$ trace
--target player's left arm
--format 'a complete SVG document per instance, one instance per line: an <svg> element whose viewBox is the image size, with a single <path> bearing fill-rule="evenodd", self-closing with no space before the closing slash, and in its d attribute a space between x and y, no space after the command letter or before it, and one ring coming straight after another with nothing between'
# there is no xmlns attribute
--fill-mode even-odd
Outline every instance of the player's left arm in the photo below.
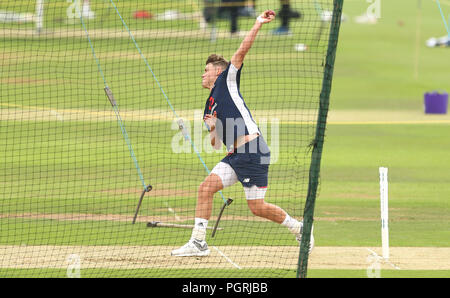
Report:
<svg viewBox="0 0 450 298"><path fill-rule="evenodd" d="M242 65L245 57L248 52L253 44L256 37L262 25L270 22L275 19L275 15L274 11L270 10L266 10L258 17L249 33L246 36L242 42L239 48L236 52L231 58L231 62L238 70Z"/></svg>

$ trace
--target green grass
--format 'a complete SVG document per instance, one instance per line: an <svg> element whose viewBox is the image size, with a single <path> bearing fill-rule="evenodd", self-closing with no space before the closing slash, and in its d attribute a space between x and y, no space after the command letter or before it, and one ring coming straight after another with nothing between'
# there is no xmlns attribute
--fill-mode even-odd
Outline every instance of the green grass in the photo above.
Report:
<svg viewBox="0 0 450 298"><path fill-rule="evenodd" d="M448 271L431 270L425 271L427 270L381 270L379 274L380 278L447 278L450 276ZM308 270L308 278L368 278L368 273L364 270Z"/></svg>
<svg viewBox="0 0 450 298"><path fill-rule="evenodd" d="M231 275L235 278L273 278L274 277L295 278L297 273L293 271L259 270L255 269L253 270L214 270L217 276ZM151 277L145 269L123 270L87 269L80 271L80 278L101 278L106 274L113 278L147 278ZM432 270L380 270L380 278L450 278L449 271ZM12 278L26 278L36 276L46 276L50 278L67 278L67 270L47 269L0 269L0 276L7 275ZM320 270L314 269L308 271L308 278L367 278L368 274L366 270ZM181 270L184 275L196 278L214 278L215 276L210 273L202 275L197 273L199 271ZM171 271L159 270L155 272L153 277L165 276L167 278L173 278ZM261 283L265 281L261 279Z"/></svg>
<svg viewBox="0 0 450 298"><path fill-rule="evenodd" d="M444 89L448 87L446 71L450 68L450 54L447 48L426 48L425 41L431 37L440 37L447 34L436 4L431 1L422 2L422 19L419 31L418 58L418 75L416 79L415 70L417 49L416 45L417 24L420 20L416 2L406 1L388 1L382 4L381 18L377 25L357 25L352 21L342 24L333 81L333 89L331 101L331 109L374 109L403 110L423 110L423 94L430 91ZM344 12L352 18L365 12L368 6L362 1L350 1L344 4ZM449 13L450 7L442 5L444 12ZM400 20L405 25L399 26Z"/></svg>
<svg viewBox="0 0 450 298"><path fill-rule="evenodd" d="M134 225L129 221L122 222L106 221L91 221L87 220L79 221L61 221L49 219L10 219L0 221L2 225L2 233L0 237L1 244L8 245L114 245L118 243L122 245L160 245L168 246L167 239L175 239L170 245L181 246L187 242L185 238L191 231L181 229L148 228L145 223L139 222ZM220 232L222 237L208 241L210 245L237 245L242 246L257 245L290 246L296 245L295 239L280 226L269 222L257 222L221 221L221 225L227 232ZM212 231L208 231L209 238ZM238 232L239 237L235 237Z"/></svg>
<svg viewBox="0 0 450 298"><path fill-rule="evenodd" d="M112 278L179 278L178 274L181 272L183 276L190 276L190 278L219 278L223 276L233 276L233 278L296 278L296 272L292 270L253 269L243 270L216 270L207 272L196 270L177 270L178 275L174 275L172 270L153 270L149 275L149 271L144 269L113 270L105 269L83 269L80 273L80 278L101 278L106 275ZM24 278L40 276L45 276L51 278L67 278L67 270L49 269L0 269L0 276L7 275L12 278ZM166 282L170 283L170 280L166 281L162 280L162 283ZM159 287L163 286L162 284L158 284Z"/></svg>
<svg viewBox="0 0 450 298"><path fill-rule="evenodd" d="M389 167L390 245L396 247L450 247L450 189L449 124L385 125L328 125L322 163L320 191L316 204L315 238L318 246L345 246L380 247L380 239L378 166ZM117 123L113 121L59 121L45 119L41 121L0 121L0 147L7 148L0 157L1 214L100 214L133 215L142 186ZM446 34L438 11L433 1L423 2L421 36L419 44L419 77L415 77L416 6L405 0L382 2L382 17L377 25L356 25L352 17L363 13L369 4L362 1L347 1L343 11L351 18L342 24L333 82L331 110L422 111L424 92L448 87L449 49L430 49L425 47L426 38ZM103 92L104 84L85 38L74 38L67 42L49 37L2 39L0 67L5 70L0 73L0 109L9 115L15 111L27 110L45 112L73 109L104 112L112 110ZM322 59L317 59L315 52L323 48L312 46L307 53L293 52L293 44L303 42L310 43L313 35L308 28L308 20L296 21L292 37L265 37L257 40L247 58L243 73L242 92L248 105L254 110L299 108L298 102L305 102L303 109L316 108L315 99L320 91ZM125 121L135 153L147 181L162 189L187 191L183 196L150 192L145 198L140 215L170 215L169 206L182 216L192 217L195 206L196 189L206 174L194 153L172 154L170 145L174 134L169 121ZM190 230L150 230L145 224L102 220L78 222L20 217L0 219L0 245L167 245L167 239L177 239L171 245L183 245ZM137 41L176 110L202 109L209 92L199 88L204 61L209 53L218 52L231 57L241 39L223 39L216 43L190 37L178 39L143 39ZM170 112L164 97L131 41L127 38L105 39L93 39L98 58L122 111L129 111L155 108ZM304 202L309 159L302 159L314 134L314 127L282 124L280 128L280 163L271 166L270 187L266 200L278 204L300 216ZM285 229L272 223L225 219L221 223L226 231L210 245L295 245L294 241ZM189 13L196 9L183 6L185 1L120 1L119 8L131 29L159 29L196 30L198 24L192 20L168 22L132 20L131 15L136 8L149 9L156 14L173 7ZM82 277L131 277L174 276L172 271L85 269ZM218 270L196 272L199 276L268 277L295 277L295 271L261 270L225 271ZM102 17L88 23L89 30L104 28L122 30L114 11L105 9L105 1L91 1L94 10L101 11ZM0 269L0 277L66 277L66 270L46 269ZM60 19L68 5L63 1L50 4L46 28L81 30L80 23L67 24ZM381 277L449 277L448 271L428 270L382 270ZM236 199L226 212L231 216L251 216L238 184L225 193ZM324 270L310 269L308 277L367 277L366 270ZM223 157L223 153L201 153L210 169ZM27 1L14 1L14 11L31 11ZM32 28L31 24L0 24L0 28ZM261 7L279 7L279 1L257 1ZM242 18L239 25L244 31L251 25L252 19ZM192 276L192 270L177 270L178 276ZM11 7L13 1L1 1L0 10ZM225 32L229 23L222 19L217 26ZM214 208L216 213L223 202L216 195ZM295 2L294 7L302 11L302 5ZM10 78L20 78L23 82L15 82ZM294 136L293 132L301 132L302 137ZM263 29L266 34L274 25Z"/></svg>
<svg viewBox="0 0 450 298"><path fill-rule="evenodd" d="M328 129L328 135L324 152L320 195L316 205L316 216L324 219L331 218L337 221L317 221L317 231L324 229L322 241L323 245L368 245L378 246L380 242L379 203L379 188L378 167L383 166L389 168L390 245L395 246L449 246L449 216L450 205L446 200L450 195L448 184L450 177L448 169L449 159L445 149L448 145L448 125L371 125L353 126L331 125ZM349 217L354 218L355 222L344 220ZM367 237L368 233L374 237Z"/></svg>
<svg viewBox="0 0 450 298"><path fill-rule="evenodd" d="M447 168L448 155L444 149L449 139L448 125L347 126L337 125L328 127L329 134L323 158L322 183L316 209L316 217L325 219L316 223L317 241L324 246L377 246L379 242L379 199L378 166L389 167L389 187L390 224L393 246L449 246L449 215L449 204L444 199L450 195L447 185L450 178ZM14 156L5 156L3 181L10 177L17 177L16 181L5 185L13 196L15 202L6 208L11 213L20 213L26 205L27 212L38 213L54 213L133 214L138 193L114 194L114 188L138 188L136 179L118 181L113 175L100 179L104 172L117 171L119 165L130 165L118 171L127 177L134 177L134 167L129 161L128 151L124 150L117 156L107 158L102 150L97 150L95 155L81 154L83 146L75 150L80 153L80 158L74 157L81 175L74 181L69 169L73 160L62 157L68 164L61 164L56 160L49 160L52 164L36 164L36 171L25 172L18 170L21 163L28 162L20 156L21 149L16 147ZM123 242L144 243L148 233L145 227L141 228L142 238L138 234L132 235L134 228L121 223L114 224L89 222L79 224L76 233L97 236L88 230L109 234L118 233ZM38 244L71 242L71 233L62 239L57 233L54 238L47 231L53 227L51 220L26 220L22 228L18 219L11 224L22 230L36 230L33 234L47 234ZM143 204L142 215L156 215L154 209L163 208L162 200L171 206L177 206L177 198L155 197L150 194ZM188 215L195 205L195 180L183 186L193 189L191 200L183 203L183 208L188 209L179 213ZM248 211L244 200L237 197L231 212L248 215ZM283 204L289 203L278 198L276 194L283 194L283 184L274 182L273 188L282 190L269 193L268 199ZM63 167L58 171L54 171L47 177L34 173L43 167ZM14 192L24 181L34 182L24 186L27 197ZM75 139L67 139L68 146L76 144L85 146L88 152L91 143L82 144ZM24 239L5 238L6 244L22 244ZM58 227L67 233L72 222L60 222ZM115 136L115 142L107 148L120 148L121 136ZM170 165L151 165L159 171L170 171ZM194 164L196 156L192 156L192 160L178 165L180 169ZM89 141L88 135L77 128L75 134ZM197 172L198 182L202 180L204 170L199 165ZM95 181L88 188L92 190L85 194L83 188L89 180ZM54 189L55 184L67 187L62 190ZM408 139L413 140L405 151L402 144L408 144ZM176 178L167 174L166 178L175 183ZM238 186L230 194L238 195L240 190ZM104 245L101 239L94 239L96 245ZM83 239L73 239L74 243L83 244ZM425 172L428 166L434 168L431 174ZM42 146L42 150L48 151L52 146ZM269 222L269 230L278 233ZM71 194L62 200L64 191ZM220 199L216 199L216 209L220 204ZM110 165L111 159L119 162ZM103 192L109 187L113 192ZM94 241L86 237L86 243ZM163 209L160 214L169 214ZM412 228L415 233L408 233ZM88 172L100 173L93 175ZM355 157L354 152L360 153ZM354 220L346 221L350 217ZM327 218L335 220L330 222Z"/></svg>

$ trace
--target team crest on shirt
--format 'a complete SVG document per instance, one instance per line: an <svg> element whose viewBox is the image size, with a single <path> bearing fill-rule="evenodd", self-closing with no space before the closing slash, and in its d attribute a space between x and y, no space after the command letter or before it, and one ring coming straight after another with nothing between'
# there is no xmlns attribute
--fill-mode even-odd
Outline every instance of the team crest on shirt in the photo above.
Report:
<svg viewBox="0 0 450 298"><path fill-rule="evenodd" d="M214 111L217 106L217 104L212 96L209 99L208 107L209 113L209 114L213 114Z"/></svg>
<svg viewBox="0 0 450 298"><path fill-rule="evenodd" d="M213 97L211 96L208 101L209 102L208 104L208 108L210 112L215 101Z"/></svg>
<svg viewBox="0 0 450 298"><path fill-rule="evenodd" d="M210 114L212 115L217 106L217 102L214 101L214 97L211 96L209 99L208 107L209 113Z"/></svg>

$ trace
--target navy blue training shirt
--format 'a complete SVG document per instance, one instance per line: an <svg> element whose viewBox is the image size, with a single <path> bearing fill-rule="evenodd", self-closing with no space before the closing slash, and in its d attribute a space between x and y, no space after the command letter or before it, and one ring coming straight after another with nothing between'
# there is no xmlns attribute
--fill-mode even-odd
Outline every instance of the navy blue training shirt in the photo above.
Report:
<svg viewBox="0 0 450 298"><path fill-rule="evenodd" d="M237 138L242 135L247 135L255 133L261 134L248 108L245 103L239 90L240 82L240 76L242 68L238 69L230 63L228 67L222 72L216 80L214 86L206 103L203 117L208 114L217 113L217 117L216 128L218 136L226 146L228 151L234 151L233 145Z"/></svg>

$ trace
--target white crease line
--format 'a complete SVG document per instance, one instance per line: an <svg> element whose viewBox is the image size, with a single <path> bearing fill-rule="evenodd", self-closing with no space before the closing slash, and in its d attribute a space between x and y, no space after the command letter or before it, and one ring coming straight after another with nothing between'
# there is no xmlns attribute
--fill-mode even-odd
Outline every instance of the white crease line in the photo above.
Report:
<svg viewBox="0 0 450 298"><path fill-rule="evenodd" d="M398 270L400 270L400 268L390 262L389 261L389 260L384 258L380 256L372 250L368 248L366 248L373 256L379 260L381 260L381 261L386 263L390 265L394 268Z"/></svg>
<svg viewBox="0 0 450 298"><path fill-rule="evenodd" d="M217 248L218 247L213 246L212 247L217 250L220 255L222 256L230 263L235 267L240 270L243 269L240 266L235 263L222 252Z"/></svg>

